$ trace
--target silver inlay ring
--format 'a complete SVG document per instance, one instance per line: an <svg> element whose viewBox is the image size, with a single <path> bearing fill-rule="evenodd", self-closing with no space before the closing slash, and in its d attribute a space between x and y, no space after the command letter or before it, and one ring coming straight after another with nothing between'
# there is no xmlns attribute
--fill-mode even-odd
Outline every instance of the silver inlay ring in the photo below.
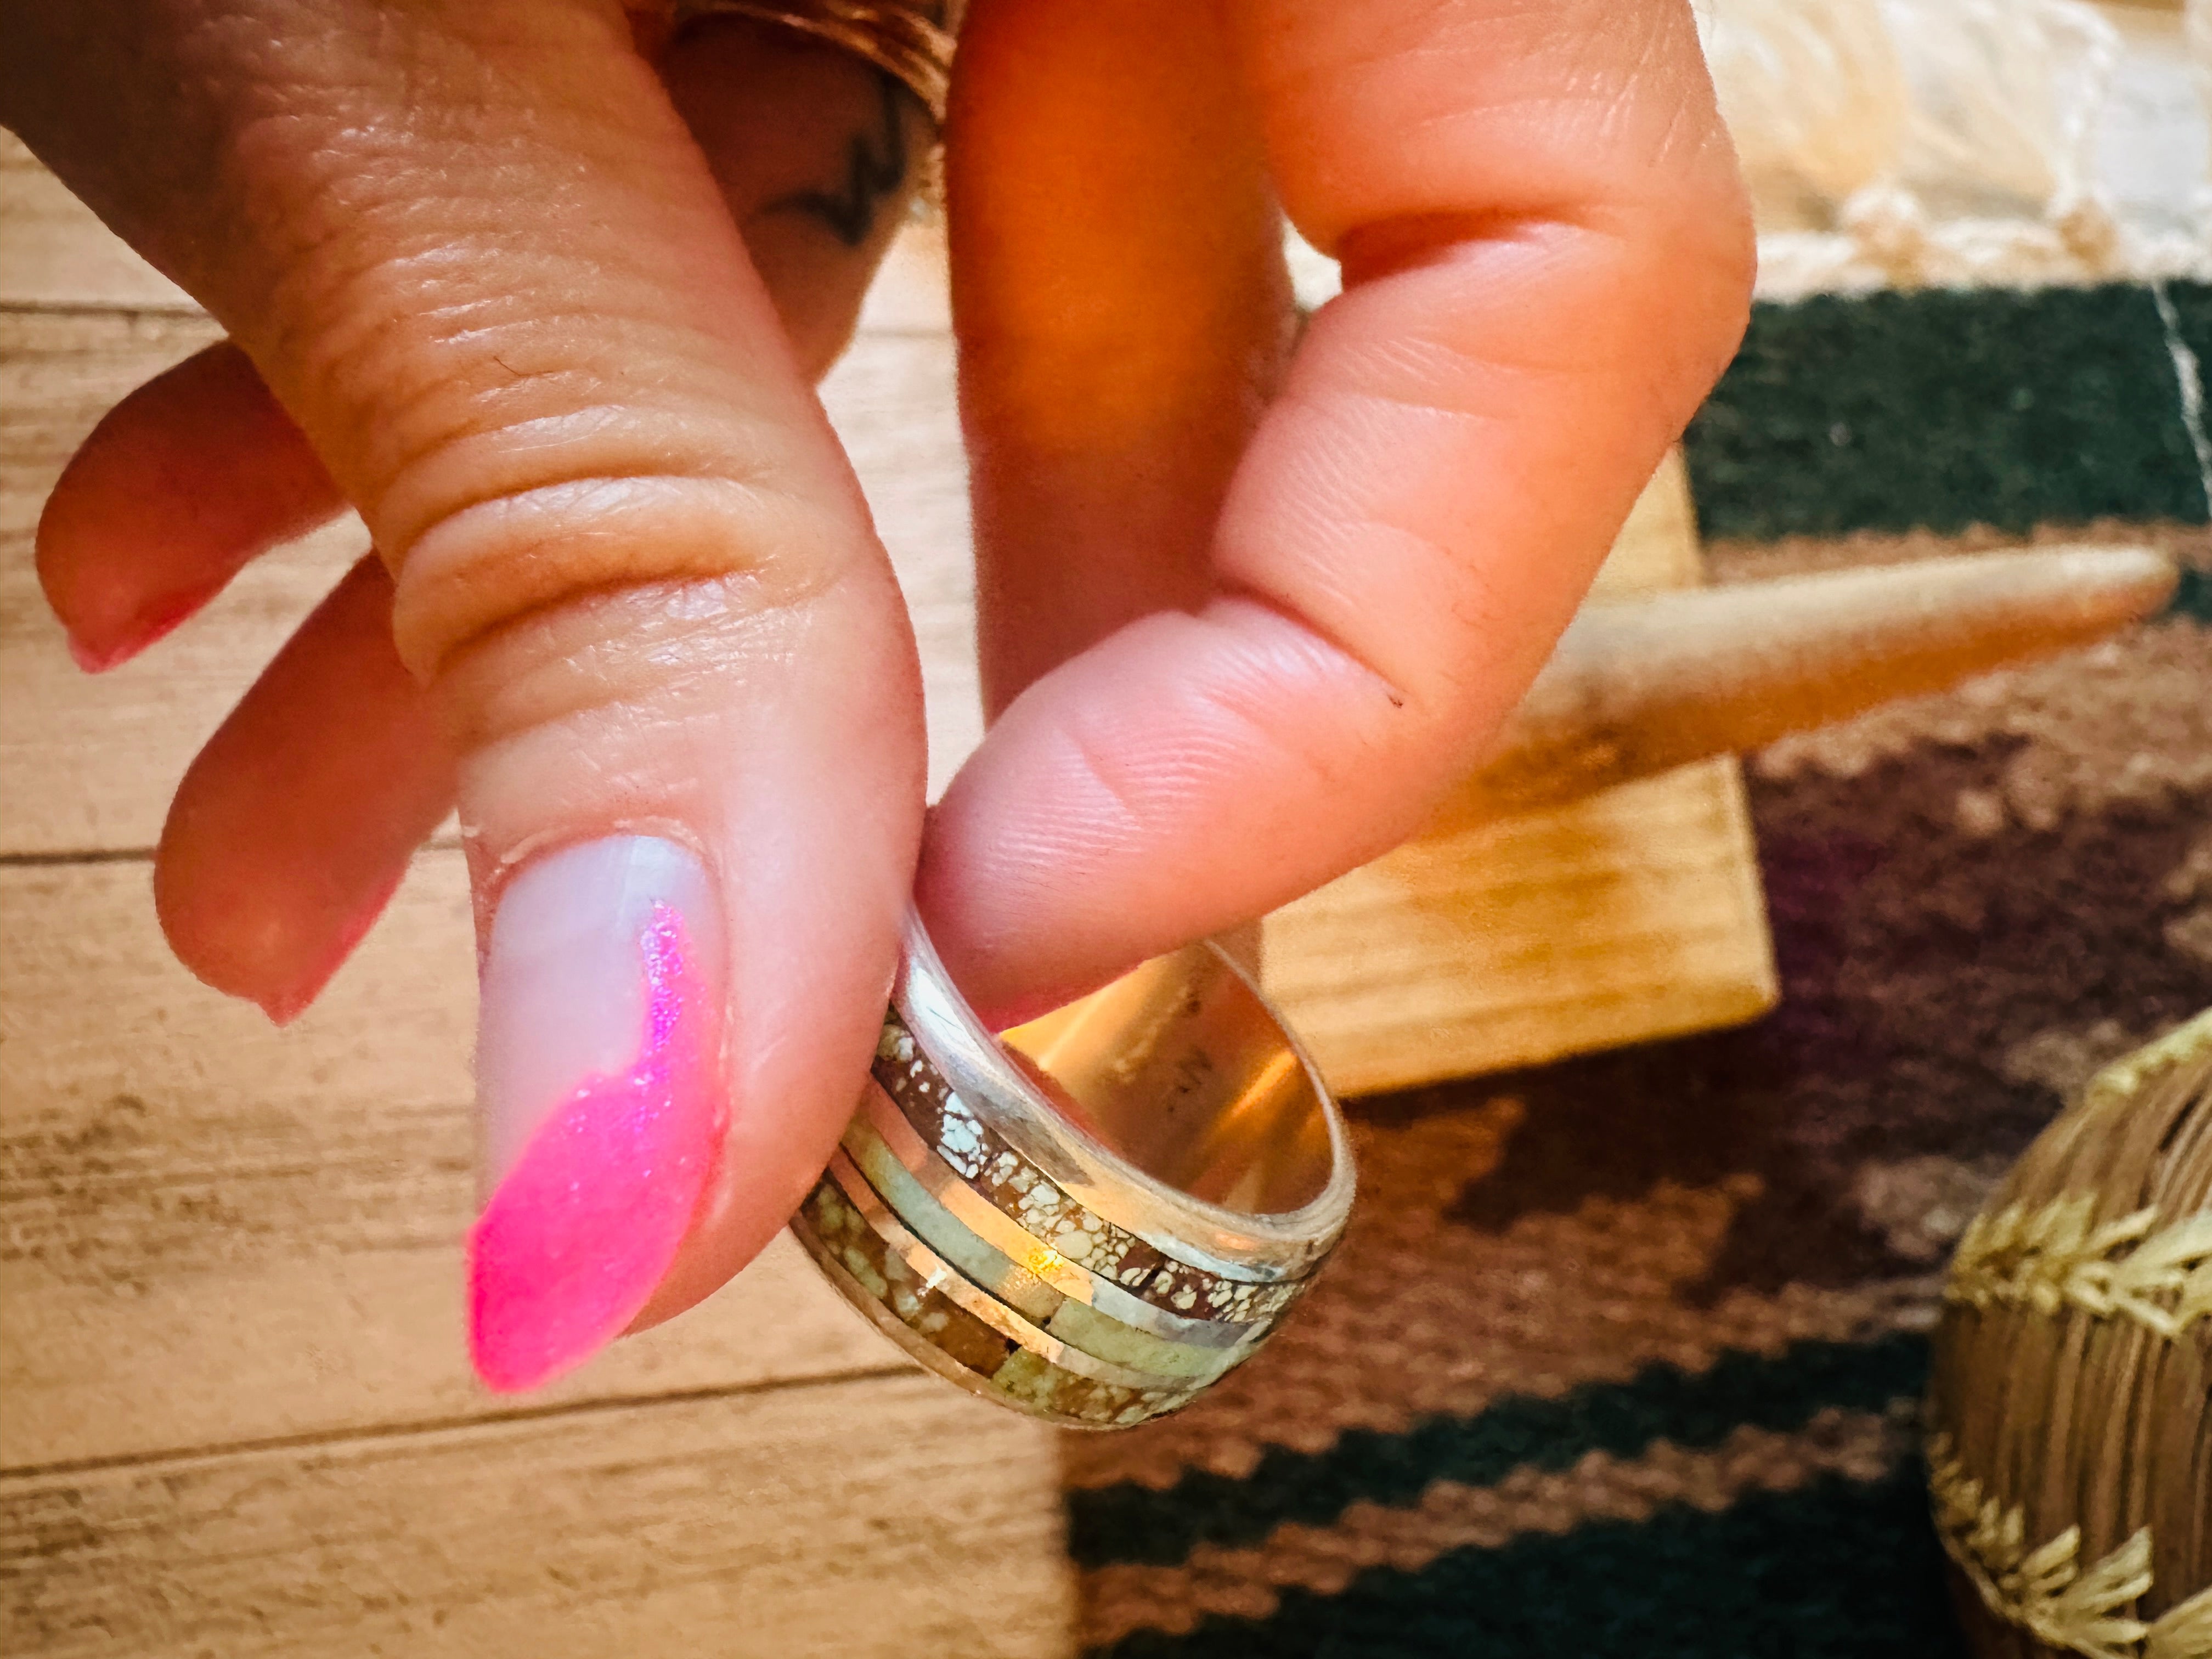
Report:
<svg viewBox="0 0 2212 1659"><path fill-rule="evenodd" d="M793 1221L793 1232L844 1296L914 1358L971 1392L1063 1425L1124 1427L1179 1407L1255 1351L1304 1290L1342 1233L1354 1191L1352 1160L1341 1115L1308 1057L1242 971L1217 946L1203 943L1148 963L1091 996L994 1038L960 998L917 919L908 916L899 974L868 1085L838 1153Z"/></svg>

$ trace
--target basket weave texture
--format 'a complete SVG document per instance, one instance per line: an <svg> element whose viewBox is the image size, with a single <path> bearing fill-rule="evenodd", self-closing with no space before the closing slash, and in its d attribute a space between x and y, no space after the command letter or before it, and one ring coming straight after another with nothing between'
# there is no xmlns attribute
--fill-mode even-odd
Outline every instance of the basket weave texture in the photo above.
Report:
<svg viewBox="0 0 2212 1659"><path fill-rule="evenodd" d="M2075 1103L2033 1143L1961 1239L1949 1273L1936 1345L1927 1420L1930 1498L1972 1649L1985 1658L2070 1654L2097 1659L2201 1659L2212 1655L2212 1010L2099 1073Z"/></svg>

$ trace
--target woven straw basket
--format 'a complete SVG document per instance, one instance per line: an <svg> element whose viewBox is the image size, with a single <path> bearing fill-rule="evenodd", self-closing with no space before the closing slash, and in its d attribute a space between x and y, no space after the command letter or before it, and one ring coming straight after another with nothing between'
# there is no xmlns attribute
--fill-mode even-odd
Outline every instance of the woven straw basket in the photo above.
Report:
<svg viewBox="0 0 2212 1659"><path fill-rule="evenodd" d="M2212 1655L2212 1011L2102 1072L2028 1150L1961 1239L1946 1286L1928 1409L1929 1476L1934 1510L1974 1652L1987 1658L2070 1654L2094 1659L2204 1659Z"/></svg>

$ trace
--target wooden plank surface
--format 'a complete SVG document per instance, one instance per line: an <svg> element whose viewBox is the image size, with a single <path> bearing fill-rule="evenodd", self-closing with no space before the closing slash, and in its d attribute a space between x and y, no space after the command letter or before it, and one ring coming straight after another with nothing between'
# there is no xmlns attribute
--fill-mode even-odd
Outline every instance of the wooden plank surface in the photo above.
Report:
<svg viewBox="0 0 2212 1659"><path fill-rule="evenodd" d="M1262 933L1262 980L1340 1092L1365 1093L1545 1061L1567 1054L1743 1022L1773 1006L1778 989L1738 762L1726 757L1621 787L1568 806L1415 840L1268 917ZM1594 590L1606 599L1698 582L1702 564L1685 471L1674 453L1641 496Z"/></svg>
<svg viewBox="0 0 2212 1659"><path fill-rule="evenodd" d="M463 1352L459 1251L472 1206L470 1054L474 960L464 873L458 852L426 854L386 919L318 1006L283 1033L247 1006L191 983L169 958L151 915L145 865L137 862L0 868L0 1162L8 1223L0 1278L9 1340L0 1349L0 1468L154 1454L191 1447L459 1418L504 1408L471 1381ZM793 1381L903 1364L828 1290L794 1246L785 1242L694 1316L624 1343L534 1401L573 1401Z"/></svg>
<svg viewBox="0 0 2212 1659"><path fill-rule="evenodd" d="M76 670L39 591L32 562L32 538L46 492L78 441L116 398L161 368L221 336L204 317L100 312L57 313L0 312L0 853L49 854L149 848L158 836L169 792L199 744L318 598L368 543L353 519L248 568L198 621L122 670L91 678Z"/></svg>
<svg viewBox="0 0 2212 1659"><path fill-rule="evenodd" d="M46 170L12 133L0 131L0 307L116 307L197 310L190 298L112 235Z"/></svg>
<svg viewBox="0 0 2212 1659"><path fill-rule="evenodd" d="M1019 1419L915 1372L817 1387L599 1408L390 1436L0 1479L0 1652L56 1659L405 1654L410 1659L603 1659L612 1654L672 1652L703 1659L915 1659L916 1655L1028 1659L1062 1649L1067 1603L1058 1577L1038 1574L1040 1553L1056 1553L1056 1471Z"/></svg>

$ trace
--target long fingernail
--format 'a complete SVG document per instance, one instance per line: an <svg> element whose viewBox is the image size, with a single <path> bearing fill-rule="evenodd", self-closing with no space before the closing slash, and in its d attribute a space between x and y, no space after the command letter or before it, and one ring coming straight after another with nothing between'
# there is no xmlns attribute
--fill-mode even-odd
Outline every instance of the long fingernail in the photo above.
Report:
<svg viewBox="0 0 2212 1659"><path fill-rule="evenodd" d="M580 1363L622 1332L643 1307L675 1257L712 1174L727 1119L720 1061L724 978L723 931L712 881L696 855L668 840L627 836L568 847L536 860L512 879L498 903L484 958L477 1061L481 1178L487 1198L469 1242L472 1359L483 1381L502 1392L532 1388Z"/></svg>

